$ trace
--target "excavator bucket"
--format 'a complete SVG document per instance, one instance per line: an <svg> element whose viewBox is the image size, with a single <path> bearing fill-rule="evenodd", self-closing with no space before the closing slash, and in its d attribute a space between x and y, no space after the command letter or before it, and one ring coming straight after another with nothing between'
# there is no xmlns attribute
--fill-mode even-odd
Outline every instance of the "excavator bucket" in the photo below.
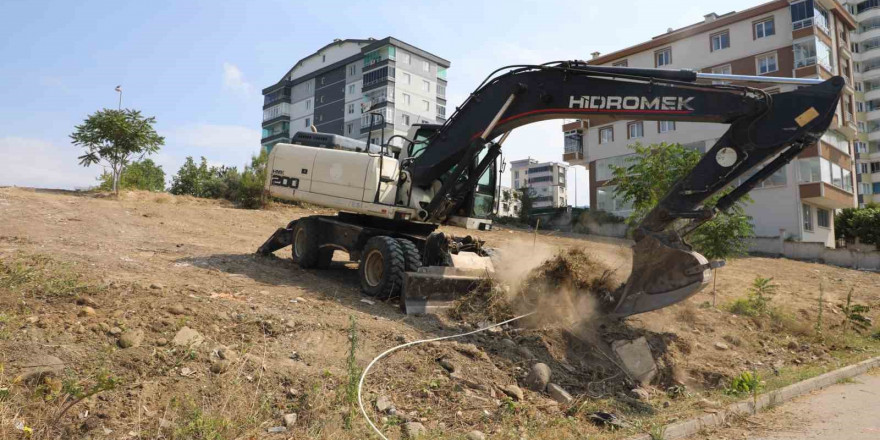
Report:
<svg viewBox="0 0 880 440"><path fill-rule="evenodd" d="M663 235L646 235L633 246L633 267L629 278L614 296L606 312L610 317L621 318L662 308L682 301L694 295L710 283L713 275L712 269L723 266L723 261L710 262L702 255L692 250L674 232Z"/></svg>
<svg viewBox="0 0 880 440"><path fill-rule="evenodd" d="M463 253L451 256L453 266L430 266L422 267L413 272L406 272L404 276L404 284L401 294L401 308L407 314L427 314L450 308L455 300L479 287L483 283L495 272L491 260L487 257L482 257L472 253Z"/></svg>

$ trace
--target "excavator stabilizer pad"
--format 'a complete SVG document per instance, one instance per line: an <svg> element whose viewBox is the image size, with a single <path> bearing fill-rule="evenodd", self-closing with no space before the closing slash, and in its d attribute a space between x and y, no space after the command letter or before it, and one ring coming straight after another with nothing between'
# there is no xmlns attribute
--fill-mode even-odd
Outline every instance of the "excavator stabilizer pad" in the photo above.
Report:
<svg viewBox="0 0 880 440"><path fill-rule="evenodd" d="M430 314L451 307L455 300L477 287L486 280L487 272L476 269L467 269L452 267L430 266L421 268L416 272L406 272L404 276L404 286L402 292L401 307L406 314Z"/></svg>

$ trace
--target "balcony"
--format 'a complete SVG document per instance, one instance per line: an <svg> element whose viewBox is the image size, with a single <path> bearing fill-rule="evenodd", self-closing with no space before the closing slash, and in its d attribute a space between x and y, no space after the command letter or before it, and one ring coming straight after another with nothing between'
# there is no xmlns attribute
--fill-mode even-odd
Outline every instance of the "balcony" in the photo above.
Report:
<svg viewBox="0 0 880 440"><path fill-rule="evenodd" d="M801 199L806 202L829 209L840 209L852 207L855 205L853 194L842 189L833 186L824 182L813 182L811 183L801 183L799 186Z"/></svg>
<svg viewBox="0 0 880 440"><path fill-rule="evenodd" d="M280 132L273 133L261 139L261 143L268 143L276 141L290 141L289 131L282 131Z"/></svg>
<svg viewBox="0 0 880 440"><path fill-rule="evenodd" d="M856 20L860 22L874 18L880 17L880 8L876 7L867 9L855 15Z"/></svg>
<svg viewBox="0 0 880 440"><path fill-rule="evenodd" d="M570 152L568 153L564 153L562 157L563 157L563 161L571 163L576 165L585 163L585 156L583 152Z"/></svg>

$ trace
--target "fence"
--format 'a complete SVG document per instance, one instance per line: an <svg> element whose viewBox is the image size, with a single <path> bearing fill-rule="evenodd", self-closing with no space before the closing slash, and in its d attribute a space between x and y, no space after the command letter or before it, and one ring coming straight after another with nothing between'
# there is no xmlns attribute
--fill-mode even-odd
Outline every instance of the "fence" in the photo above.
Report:
<svg viewBox="0 0 880 440"><path fill-rule="evenodd" d="M797 260L812 261L844 267L867 270L880 270L880 251L874 250L867 246L861 245L854 245L850 247L834 249L828 248L822 243L785 241L778 237L756 237L750 240L749 249L750 253L762 255L781 256Z"/></svg>

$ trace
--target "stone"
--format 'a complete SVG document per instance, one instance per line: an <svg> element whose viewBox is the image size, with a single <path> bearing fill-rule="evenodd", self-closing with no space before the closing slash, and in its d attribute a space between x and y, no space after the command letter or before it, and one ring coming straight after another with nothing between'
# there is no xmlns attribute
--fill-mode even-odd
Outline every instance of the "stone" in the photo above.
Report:
<svg viewBox="0 0 880 440"><path fill-rule="evenodd" d="M481 431L473 430L475 431L470 431L466 436L466 440L485 440L486 438L485 433L484 435Z"/></svg>
<svg viewBox="0 0 880 440"><path fill-rule="evenodd" d="M297 421L297 414L295 413L290 413L283 416L283 421L285 426L289 428L294 427Z"/></svg>
<svg viewBox="0 0 880 440"><path fill-rule="evenodd" d="M647 341L643 336L632 341L624 340L614 341L611 345L612 349L621 361L624 367L630 375L638 382L643 385L648 385L657 374L658 370Z"/></svg>
<svg viewBox="0 0 880 440"><path fill-rule="evenodd" d="M454 363L452 363L450 359L447 358L443 358L438 361L439 365L449 372L452 373L456 371L456 367Z"/></svg>
<svg viewBox="0 0 880 440"><path fill-rule="evenodd" d="M197 331L191 328L185 326L180 329L172 340L172 344L176 346L187 347L194 347L200 345L204 341L204 337Z"/></svg>
<svg viewBox="0 0 880 440"><path fill-rule="evenodd" d="M796 341L792 340L793 341L789 341L787 345L787 348L791 350L798 350L799 346L799 345Z"/></svg>
<svg viewBox="0 0 880 440"><path fill-rule="evenodd" d="M270 433L279 433L286 432L287 430L288 429L284 426L275 426L277 427L272 427L268 428L267 432Z"/></svg>
<svg viewBox="0 0 880 440"><path fill-rule="evenodd" d="M19 376L22 381L33 384L39 382L45 377L57 377L62 374L65 366L64 362L55 356L47 355L34 355L19 364L21 369Z"/></svg>
<svg viewBox="0 0 880 440"><path fill-rule="evenodd" d="M122 333L119 338L118 343L119 346L124 349L126 348L139 347L144 339L144 332L139 329L134 330L130 330Z"/></svg>
<svg viewBox="0 0 880 440"><path fill-rule="evenodd" d="M524 400L524 395L522 389L515 385L510 385L502 387L502 391L508 396L512 398L512 399L516 401L520 401Z"/></svg>
<svg viewBox="0 0 880 440"><path fill-rule="evenodd" d="M517 348L517 343L512 340L508 338L506 338L501 340L501 344L504 348L513 350ZM479 431L475 431L473 432L477 432Z"/></svg>
<svg viewBox="0 0 880 440"><path fill-rule="evenodd" d="M123 333L122 329L116 326L113 327L108 330L108 333L113 336L118 336L122 334Z"/></svg>
<svg viewBox="0 0 880 440"><path fill-rule="evenodd" d="M96 313L95 309L89 306L85 306L80 309L78 316L83 317L91 317L96 315Z"/></svg>
<svg viewBox="0 0 880 440"><path fill-rule="evenodd" d="M103 322L100 322L98 325L99 328L105 333L110 331L110 327L107 323Z"/></svg>
<svg viewBox="0 0 880 440"><path fill-rule="evenodd" d="M223 321L229 321L230 319L229 315L227 313L223 311L219 311L216 315L217 319Z"/></svg>
<svg viewBox="0 0 880 440"><path fill-rule="evenodd" d="M650 396L649 392L643 388L636 388L631 390L631 392L632 396L640 400L644 401L649 400Z"/></svg>
<svg viewBox="0 0 880 440"><path fill-rule="evenodd" d="M528 375L525 380L526 387L531 390L537 392L543 392L550 380L551 376L551 370L545 363L537 363L532 366Z"/></svg>
<svg viewBox="0 0 880 440"><path fill-rule="evenodd" d="M546 388L547 392L553 400L563 404L570 404L574 399L567 391L557 384L549 383Z"/></svg>
<svg viewBox="0 0 880 440"><path fill-rule="evenodd" d="M164 288L164 287L162 284L158 283L152 283L150 286L150 288L156 290L160 290Z"/></svg>
<svg viewBox="0 0 880 440"><path fill-rule="evenodd" d="M386 396L379 396L376 401L376 406L377 410L381 413L386 413L390 410L393 409L393 405L390 399Z"/></svg>
<svg viewBox="0 0 880 440"><path fill-rule="evenodd" d="M714 401L703 398L698 402L698 406L701 408L706 409L716 409L721 408L722 404L718 401Z"/></svg>
<svg viewBox="0 0 880 440"><path fill-rule="evenodd" d="M76 299L76 304L78 305L85 306L89 306L95 308L99 307L98 306L98 305L92 298L88 297L80 297Z"/></svg>
<svg viewBox="0 0 880 440"><path fill-rule="evenodd" d="M168 344L168 340L165 338L158 338L156 341L156 345L162 347L160 346L164 346Z"/></svg>
<svg viewBox="0 0 880 440"><path fill-rule="evenodd" d="M426 433L426 429L422 423L416 422L409 422L402 425L402 433L404 439L416 439L422 436Z"/></svg>
<svg viewBox="0 0 880 440"><path fill-rule="evenodd" d="M229 366L230 366L231 362L226 360L218 360L211 364L210 371L215 374L221 374L228 370Z"/></svg>
<svg viewBox="0 0 880 440"><path fill-rule="evenodd" d="M726 343L720 342L715 342L714 347L719 350L724 351L729 350L730 348Z"/></svg>
<svg viewBox="0 0 880 440"><path fill-rule="evenodd" d="M237 360L238 356L235 351L229 348L224 346L219 346L216 350L217 355L220 359L225 360L233 361Z"/></svg>
<svg viewBox="0 0 880 440"><path fill-rule="evenodd" d="M517 348L517 350L518 354L522 357L526 359L535 359L536 357L527 347L521 346Z"/></svg>
<svg viewBox="0 0 880 440"><path fill-rule="evenodd" d="M168 312L175 315L184 315L187 313L184 307L180 304L175 304L167 308Z"/></svg>

